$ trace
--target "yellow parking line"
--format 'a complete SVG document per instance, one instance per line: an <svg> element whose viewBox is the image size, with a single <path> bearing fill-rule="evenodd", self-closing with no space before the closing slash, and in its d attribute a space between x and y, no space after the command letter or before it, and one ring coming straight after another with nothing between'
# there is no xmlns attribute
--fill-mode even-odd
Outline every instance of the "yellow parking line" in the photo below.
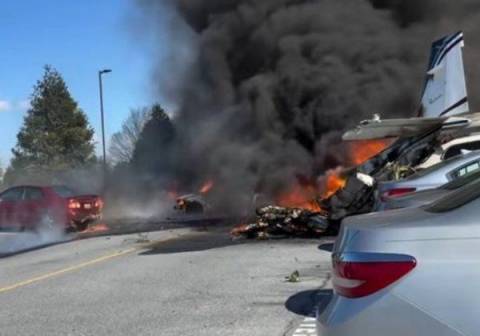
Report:
<svg viewBox="0 0 480 336"><path fill-rule="evenodd" d="M32 284L41 281L64 274L70 272L89 266L117 257L131 253L137 250L136 248L132 248L126 250L107 255L81 263L77 265L72 266L49 273L26 280L4 287L0 288L0 293L3 293L9 291Z"/></svg>

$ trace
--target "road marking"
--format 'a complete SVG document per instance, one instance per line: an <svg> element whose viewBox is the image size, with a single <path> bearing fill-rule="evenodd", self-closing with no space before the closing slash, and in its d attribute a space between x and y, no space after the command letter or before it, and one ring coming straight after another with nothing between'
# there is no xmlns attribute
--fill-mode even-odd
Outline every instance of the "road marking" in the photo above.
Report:
<svg viewBox="0 0 480 336"><path fill-rule="evenodd" d="M302 322L298 328L294 331L292 336L308 336L317 335L315 323L316 319L312 317L306 317Z"/></svg>
<svg viewBox="0 0 480 336"><path fill-rule="evenodd" d="M0 288L0 294L9 291L22 287L51 278L70 272L78 270L107 260L125 255L133 252L138 250L135 248L131 248L126 250L103 256L72 266L49 273L26 280L16 283L12 285Z"/></svg>

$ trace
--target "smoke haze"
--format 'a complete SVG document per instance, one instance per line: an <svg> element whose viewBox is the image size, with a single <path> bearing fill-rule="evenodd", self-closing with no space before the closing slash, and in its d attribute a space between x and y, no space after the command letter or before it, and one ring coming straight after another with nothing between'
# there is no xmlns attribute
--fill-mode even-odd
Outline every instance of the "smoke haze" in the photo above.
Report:
<svg viewBox="0 0 480 336"><path fill-rule="evenodd" d="M166 28L170 37L168 45L169 57L156 59L153 63L153 82L163 100L167 97L178 108L174 118L179 136L172 150L175 169L170 178L194 190L205 179L214 178L216 183L213 191L225 205L247 203L254 191L260 191L273 195L287 186L300 175L309 177L317 176L327 169L344 164L347 150L340 140L342 132L377 113L384 118L414 115L418 106L430 45L433 39L461 30L465 32L467 77L472 107L478 106L479 66L475 60L480 50L480 41L476 41L480 5L477 1L415 0L384 1L380 0L170 0L162 1L139 0L145 34L164 37Z"/></svg>

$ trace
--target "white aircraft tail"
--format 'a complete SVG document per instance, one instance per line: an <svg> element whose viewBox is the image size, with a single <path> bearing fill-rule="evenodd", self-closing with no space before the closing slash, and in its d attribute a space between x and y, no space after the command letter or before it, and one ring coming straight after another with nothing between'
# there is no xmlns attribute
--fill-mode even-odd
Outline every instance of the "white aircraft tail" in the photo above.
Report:
<svg viewBox="0 0 480 336"><path fill-rule="evenodd" d="M424 117L440 117L456 115L469 112L462 49L464 45L463 35L462 31L458 33L444 37L432 43L430 59L421 104L419 116Z"/></svg>

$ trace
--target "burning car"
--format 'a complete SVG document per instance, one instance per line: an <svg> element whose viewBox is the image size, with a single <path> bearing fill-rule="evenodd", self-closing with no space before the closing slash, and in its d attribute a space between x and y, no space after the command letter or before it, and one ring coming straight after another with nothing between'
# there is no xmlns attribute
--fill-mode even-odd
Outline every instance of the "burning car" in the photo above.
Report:
<svg viewBox="0 0 480 336"><path fill-rule="evenodd" d="M186 194L178 197L176 192L170 191L169 193L171 197L175 198L175 203L174 209L178 211L182 212L186 214L202 214L210 210L211 206L207 199L208 195L214 186L213 180L208 180L202 184L197 193Z"/></svg>
<svg viewBox="0 0 480 336"><path fill-rule="evenodd" d="M8 189L0 194L0 228L4 229L23 230L32 230L36 231L54 226L59 226L65 230L84 231L90 223L100 218L102 213L103 205L102 199L96 195L78 195L68 188L64 186L17 186Z"/></svg>
<svg viewBox="0 0 480 336"><path fill-rule="evenodd" d="M188 194L178 197L176 200L176 204L173 209L186 213L184 214L201 214L205 212L209 207L209 206L203 195L192 194Z"/></svg>

